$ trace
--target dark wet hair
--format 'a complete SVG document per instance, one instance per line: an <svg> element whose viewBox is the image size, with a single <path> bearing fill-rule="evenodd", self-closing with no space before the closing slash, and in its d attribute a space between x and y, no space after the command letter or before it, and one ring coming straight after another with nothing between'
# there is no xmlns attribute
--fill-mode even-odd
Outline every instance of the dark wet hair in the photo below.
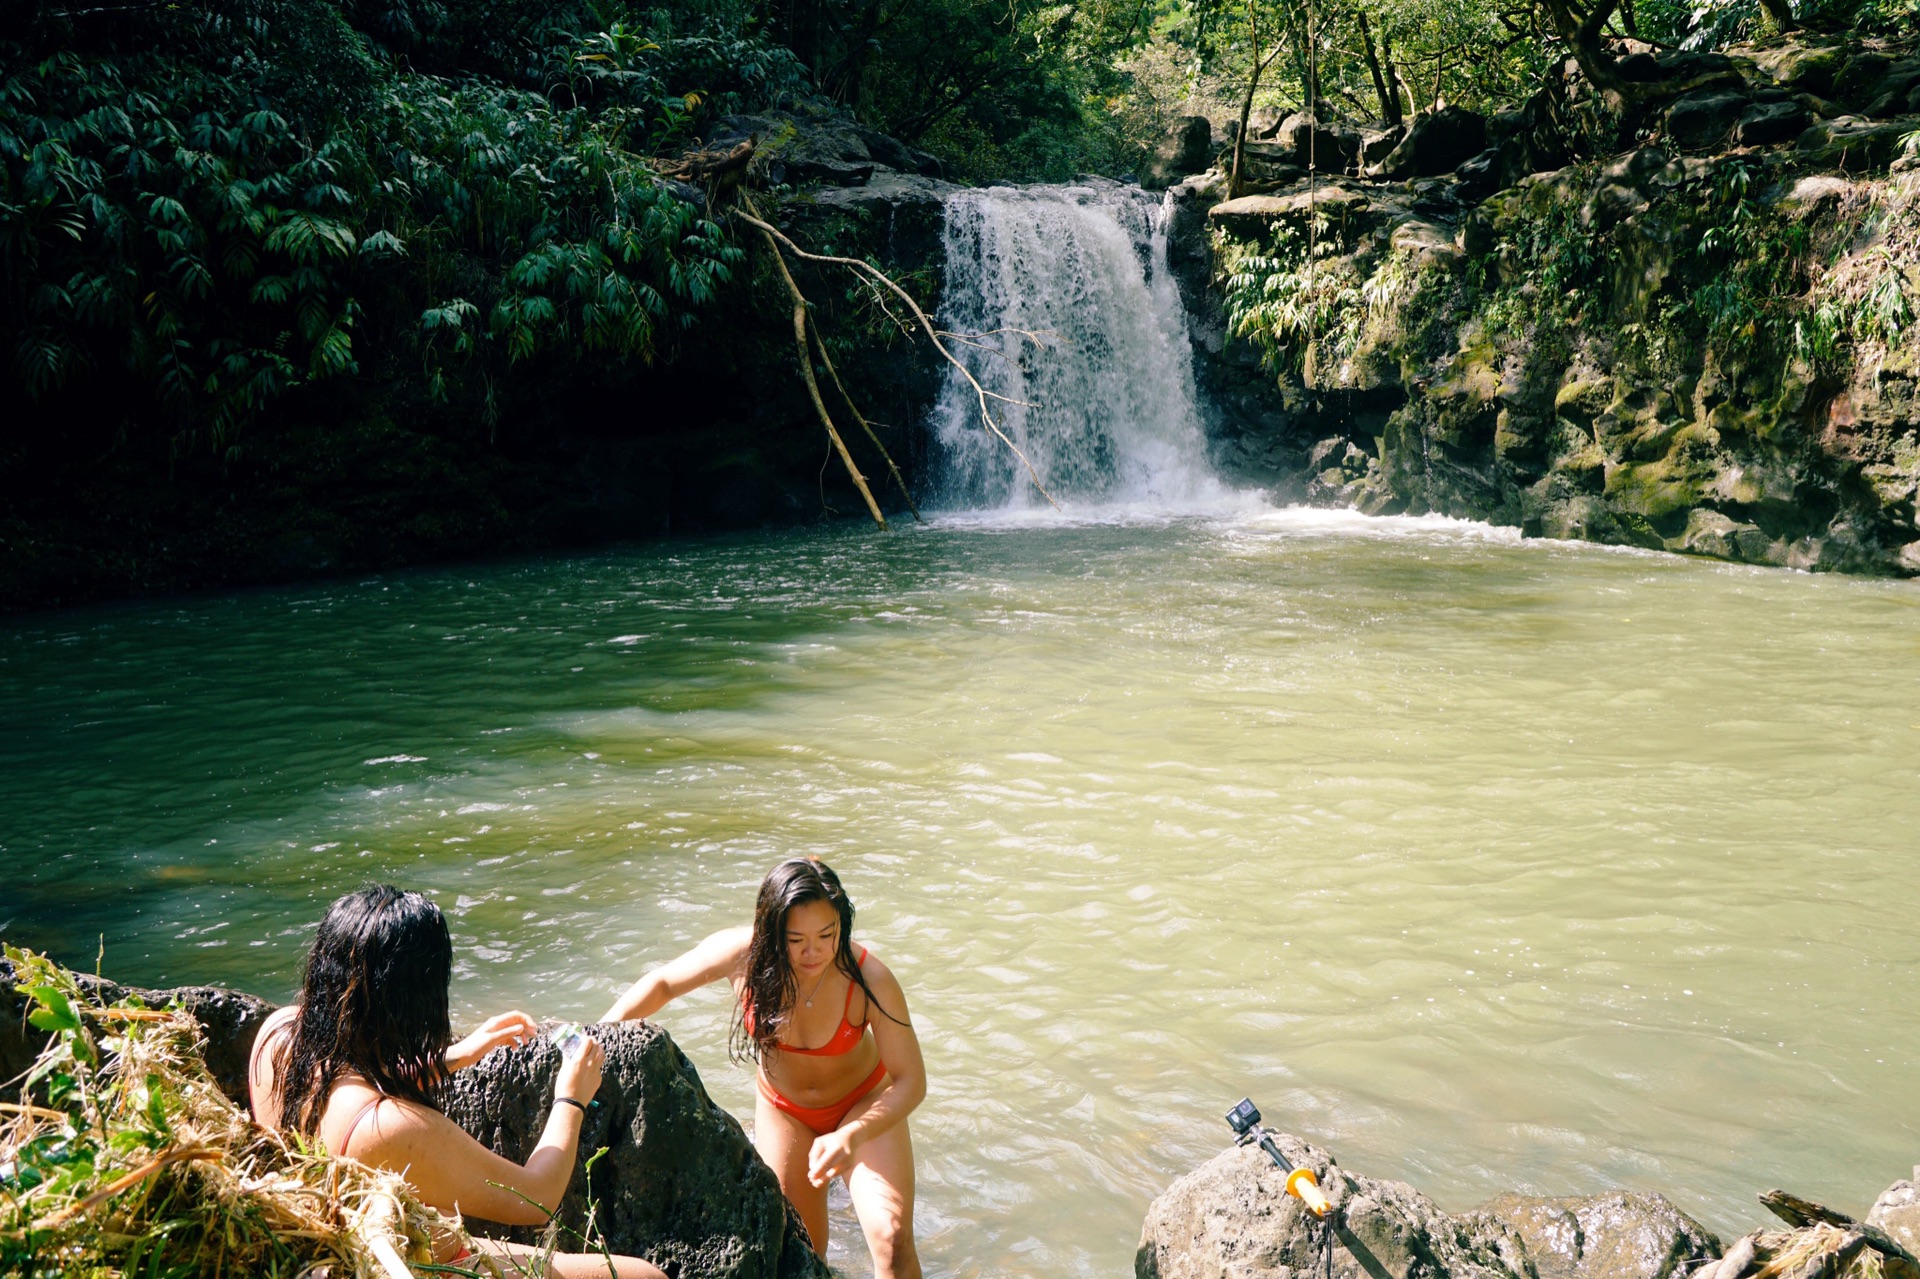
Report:
<svg viewBox="0 0 1920 1279"><path fill-rule="evenodd" d="M899 1022L879 1004L855 960L851 940L855 910L836 873L818 858L806 857L783 861L765 876L758 893L751 941L746 959L746 975L728 1047L733 1060L758 1059L775 1050L779 1033L791 1018L799 993L785 943L787 917L795 907L821 900L833 906L840 923L835 965L865 993L869 1008Z"/></svg>
<svg viewBox="0 0 1920 1279"><path fill-rule="evenodd" d="M439 1094L447 1075L443 1054L451 1041L449 1002L452 949L447 922L437 905L421 893L373 884L336 900L321 921L303 967L299 1011L283 1065L280 1126L310 1136L316 1133L333 1085L346 1073L357 1073L386 1095L439 1109Z"/></svg>

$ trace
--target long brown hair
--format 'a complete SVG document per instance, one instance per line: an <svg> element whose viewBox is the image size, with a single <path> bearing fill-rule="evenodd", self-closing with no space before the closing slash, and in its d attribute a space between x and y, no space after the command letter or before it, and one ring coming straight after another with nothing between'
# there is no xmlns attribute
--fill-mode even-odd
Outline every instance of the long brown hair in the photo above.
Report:
<svg viewBox="0 0 1920 1279"><path fill-rule="evenodd" d="M794 908L815 901L825 901L835 909L840 925L834 965L865 993L869 1007L896 1022L901 1022L879 1004L854 958L851 939L855 910L836 873L816 857L783 861L767 874L758 892L752 936L746 960L746 973L728 1046L733 1060L759 1059L776 1049L779 1032L788 1024L798 999L798 986L788 956L785 940L787 917Z"/></svg>
<svg viewBox="0 0 1920 1279"><path fill-rule="evenodd" d="M358 1073L382 1093L439 1110L439 1093L446 1080L444 1053L452 1038L448 1003L452 950L447 922L437 905L420 893L375 884L337 899L321 922L304 964L299 1010L283 1064L281 1126L310 1136L316 1133L333 1086L343 1074Z"/></svg>

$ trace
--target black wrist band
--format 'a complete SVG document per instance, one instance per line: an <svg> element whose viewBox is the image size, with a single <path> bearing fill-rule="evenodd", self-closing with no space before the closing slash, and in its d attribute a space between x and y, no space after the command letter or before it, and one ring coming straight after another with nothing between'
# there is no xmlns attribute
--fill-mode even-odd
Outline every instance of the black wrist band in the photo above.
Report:
<svg viewBox="0 0 1920 1279"><path fill-rule="evenodd" d="M580 1110L583 1116L587 1113L587 1108L585 1104L573 1098L556 1095L553 1102L557 1105L562 1104L570 1105Z"/></svg>

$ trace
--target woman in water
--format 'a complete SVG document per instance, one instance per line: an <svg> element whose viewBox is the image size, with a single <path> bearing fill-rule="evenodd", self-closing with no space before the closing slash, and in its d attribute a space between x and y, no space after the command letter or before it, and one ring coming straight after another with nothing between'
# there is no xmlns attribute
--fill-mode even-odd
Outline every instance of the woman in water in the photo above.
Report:
<svg viewBox="0 0 1920 1279"><path fill-rule="evenodd" d="M759 1062L754 1144L805 1221L816 1251L824 1257L828 1239L827 1184L842 1175L871 1251L877 1279L918 1279L921 1273L912 1231L914 1180L907 1116L925 1096L925 1071L900 984L880 960L851 942L854 909L834 872L815 858L783 861L761 883L753 925L724 930L637 981L609 1010L603 1021L648 1018L677 996L722 979L731 983L737 1005L730 1046L736 1058L751 1057Z"/></svg>
<svg viewBox="0 0 1920 1279"><path fill-rule="evenodd" d="M530 1018L518 1011L491 1019L472 1035L451 1045L448 998L452 950L447 924L438 906L421 894L378 885L340 897L321 922L305 963L299 1004L277 1012L260 1028L249 1063L250 1103L257 1122L300 1133L335 1154L399 1173L428 1207L506 1224L544 1224L559 1204L572 1177L585 1106L600 1086L604 1051L594 1042L561 1062L553 1102L541 1139L524 1166L488 1150L443 1114L436 1099L450 1072L474 1063L494 1047L521 1042L538 1032ZM590 1254L554 1257L547 1273L566 1278L665 1279L660 1269L636 1258ZM520 1269L512 1260L533 1250L476 1238L475 1247ZM450 1238L435 1254L442 1264L464 1258Z"/></svg>

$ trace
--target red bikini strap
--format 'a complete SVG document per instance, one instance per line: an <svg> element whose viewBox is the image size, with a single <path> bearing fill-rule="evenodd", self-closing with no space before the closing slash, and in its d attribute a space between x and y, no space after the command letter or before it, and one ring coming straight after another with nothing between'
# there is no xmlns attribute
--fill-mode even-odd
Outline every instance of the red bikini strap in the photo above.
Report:
<svg viewBox="0 0 1920 1279"><path fill-rule="evenodd" d="M850 980L849 987L843 1009L843 1023L851 1025L847 1015L850 1010L853 991L858 984L857 980ZM866 947L862 946L860 955L856 965L857 969L864 964L870 952Z"/></svg>
<svg viewBox="0 0 1920 1279"><path fill-rule="evenodd" d="M341 1157L348 1157L351 1142L362 1122L377 1109L381 1102L387 1099L385 1094L377 1093L355 1116L350 1123L337 1155Z"/></svg>

